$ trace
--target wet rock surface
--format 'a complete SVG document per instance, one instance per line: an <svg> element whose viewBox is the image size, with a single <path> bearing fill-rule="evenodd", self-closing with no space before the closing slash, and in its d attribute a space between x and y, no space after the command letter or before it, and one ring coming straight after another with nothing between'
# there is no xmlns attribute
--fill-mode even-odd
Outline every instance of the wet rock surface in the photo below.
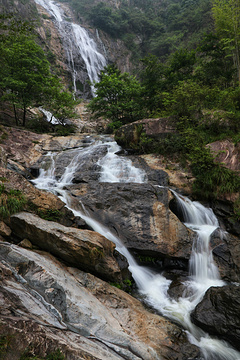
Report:
<svg viewBox="0 0 240 360"><path fill-rule="evenodd" d="M218 228L211 236L210 246L211 246L214 258L219 270L222 279L229 282L240 282L240 253L239 238L229 233L223 232Z"/></svg>
<svg viewBox="0 0 240 360"><path fill-rule="evenodd" d="M105 225L124 241L126 246L130 249L136 252L143 252L147 255L158 256L167 256L188 259L190 255L194 233L183 225L176 216L168 208L168 200L171 195L166 188L159 188L149 184L127 184L99 183L96 188L96 184L91 182L82 186L77 185L69 187L71 194L79 199L91 215L101 223ZM164 240L168 238L167 242Z"/></svg>
<svg viewBox="0 0 240 360"><path fill-rule="evenodd" d="M146 360L165 359L202 359L194 345L190 345L182 329L163 318L146 310L137 300L99 278L119 284L124 279L129 279L128 265L124 257L115 251L115 246L103 237L86 229L89 225L71 213L57 196L35 188L26 178L28 176L24 169L38 171L43 165L48 152L62 153L55 158L55 176L60 180L64 169L71 163L71 157L78 147L85 149L95 141L95 136L81 134L76 136L60 137L44 136L30 142L21 161L19 155L21 141L16 139L16 155L13 150L8 154L7 142L4 144L1 176L9 180L5 183L6 189L15 188L21 190L30 202L38 209L55 209L61 212L61 216L58 220L62 225L39 219L34 214L14 215L11 223L7 220L8 228L3 225L0 239L5 241L0 250L1 266L5 266L1 274L1 300L4 305L0 313L2 324L0 334L8 334L15 339L5 354L7 360L17 360L30 342L36 354L44 356L58 347L63 351L67 360L86 359L142 359ZM143 156L139 158L128 155L124 152L119 156L133 160L133 165L147 172L147 183L108 183L100 182L101 170L97 160L99 156L103 158L107 152L107 147L104 143L79 162L73 180L74 184L66 187L71 194L70 202L76 210L83 210L82 203L92 216L106 226L115 234L119 236L135 256L145 265L158 270L164 269L166 278L172 281L167 294L177 301L182 293L183 283L187 276L188 262L195 234L182 224L181 216L174 206L174 196L167 188L169 179L158 157ZM239 281L239 246L237 237L224 238L216 232L213 236L210 244L222 277L228 281ZM184 193L190 183L186 175L174 176L171 181L176 189L184 178L186 180L180 190ZM39 250L49 251L72 268L68 268L48 254ZM8 244L6 240L20 245ZM213 303L210 310L215 312ZM37 252L28 250L38 248ZM52 165L50 160L46 167Z"/></svg>
<svg viewBox="0 0 240 360"><path fill-rule="evenodd" d="M177 326L158 315L153 314L146 310L140 302L122 291L91 275L74 268L68 268L47 253L30 251L8 243L0 243L0 284L1 288L0 305L0 318L1 322L0 335L8 337L8 345L5 349L4 360L17 360L31 343L31 350L35 355L44 356L57 348L61 349L67 360L80 359L104 360L109 359L115 360L120 359L138 360L137 359L153 360L177 358L183 360L198 358L198 349L189 343L184 332Z"/></svg>
<svg viewBox="0 0 240 360"><path fill-rule="evenodd" d="M240 287L235 285L230 285L218 288L210 288L206 293L203 299L196 307L191 316L192 321L197 325L209 333L209 334L217 336L227 341L240 351Z"/></svg>

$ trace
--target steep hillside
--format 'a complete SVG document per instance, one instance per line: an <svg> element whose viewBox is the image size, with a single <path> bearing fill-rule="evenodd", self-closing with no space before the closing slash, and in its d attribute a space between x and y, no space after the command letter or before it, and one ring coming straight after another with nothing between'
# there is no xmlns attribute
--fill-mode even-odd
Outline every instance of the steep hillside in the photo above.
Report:
<svg viewBox="0 0 240 360"><path fill-rule="evenodd" d="M207 0L193 0L189 1L183 0L178 1L174 0L153 0L149 1L135 0L117 0L119 1L107 0L101 1L97 0L83 1L72 0L62 1L69 3L74 10L79 19L84 19L97 28L102 30L114 38L123 40L126 45L131 51L133 56L132 61L136 60L150 53L163 57L180 48L191 48L195 47L197 43L205 32L212 28L211 5L211 1Z"/></svg>

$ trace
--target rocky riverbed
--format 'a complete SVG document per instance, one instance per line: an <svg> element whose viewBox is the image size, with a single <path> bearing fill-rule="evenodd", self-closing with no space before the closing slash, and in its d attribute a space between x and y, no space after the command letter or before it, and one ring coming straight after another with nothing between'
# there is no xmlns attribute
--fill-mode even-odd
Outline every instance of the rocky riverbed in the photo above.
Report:
<svg viewBox="0 0 240 360"><path fill-rule="evenodd" d="M90 136L88 132L65 137L34 134L25 130L5 128L6 138L1 145L1 183L7 193L16 188L23 193L27 201L23 212L15 214L1 222L0 232L1 286L1 337L9 340L0 351L5 360L18 360L27 348L32 354L43 356L59 348L68 360L87 359L142 359L146 360L163 359L202 359L199 348L190 343L183 328L143 305L136 297L134 285L125 257L118 252L114 243L92 230L86 222L72 213L61 199L55 195L36 188L31 181L36 177L47 153L62 152L55 165L55 177L60 178L69 162L69 153L80 146L87 146ZM156 155L130 157L135 166L146 172L148 179L146 183L113 183L99 182L100 172L96 160L100 150L90 155L74 174L73 184L66 187L74 208L84 206L93 218L109 228L133 254L138 262L164 272L173 282L169 290L177 299L181 286L181 279L186 278L191 250L196 234L182 223L180 213L175 204L175 197L168 187L170 180L172 188L189 193L189 186L179 187L179 178L189 179L190 175L176 170L170 171ZM211 245L221 276L228 282L239 281L239 236L234 234L221 237L217 232L212 235ZM238 337L231 334L239 332L239 321L230 319L232 331L214 330L218 325L212 323L210 332L228 341L237 348ZM209 326L199 315L204 304L199 304L192 318L204 330ZM38 216L55 211L59 215L54 222ZM213 317L219 312L219 305L207 306ZM239 303L233 299L235 314L239 313ZM102 155L106 154L106 146L101 147ZM237 294L238 290L236 285L231 291ZM226 329L227 319L221 326ZM224 295L217 298L220 304ZM131 295L121 289L129 290ZM90 135L94 138L99 135L95 134ZM225 294L224 286L221 291Z"/></svg>

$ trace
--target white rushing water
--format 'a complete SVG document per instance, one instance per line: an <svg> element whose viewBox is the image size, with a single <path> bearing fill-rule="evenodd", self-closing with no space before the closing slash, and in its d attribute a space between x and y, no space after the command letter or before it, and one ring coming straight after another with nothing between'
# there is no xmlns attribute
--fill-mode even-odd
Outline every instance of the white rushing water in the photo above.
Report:
<svg viewBox="0 0 240 360"><path fill-rule="evenodd" d="M75 94L77 91L76 81L77 77L77 68L75 62L75 56L80 56L83 60L85 64L88 77L91 83L92 84L99 81L99 74L101 70L105 67L107 63L104 55L100 53L94 40L90 37L88 33L84 28L77 24L69 21L61 5L54 1L50 0L34 0L36 3L46 9L49 14L54 18L58 30L61 36L68 60L68 65L71 71L74 90ZM94 86L91 85L92 96L95 94Z"/></svg>
<svg viewBox="0 0 240 360"><path fill-rule="evenodd" d="M82 212L72 209L67 191L63 189L67 184L71 184L75 170L84 159L87 153L95 150L101 144L98 142L91 145L87 148L81 148L73 151L73 158L70 164L66 168L62 177L58 181L54 176L55 163L54 160L57 154L48 155L51 165L48 169L41 171L40 175L34 182L38 188L43 189L60 194L62 199L75 215L81 217L96 231L115 243L118 251L126 257L129 263L129 268L136 283L140 294L143 296L145 302L162 314L175 321L185 328L191 342L199 347L205 360L240 360L240 354L225 342L210 338L209 336L191 322L190 315L191 312L203 297L206 290L212 286L223 286L224 282L220 278L217 267L215 266L209 246L209 241L211 233L219 226L217 219L211 209L206 208L198 202L192 202L187 198L179 195L175 192L173 192L183 211L186 225L197 233L197 239L193 246L190 262L190 271L189 278L185 281L183 295L177 300L173 299L169 296L168 291L171 281L151 270L146 267L139 266L127 249L116 236L111 233L106 227L91 218L83 208ZM98 160L98 165L102 166L100 181L113 182L120 181L128 182L132 182L132 172L136 171L131 162L126 166L125 162L129 160L122 157L111 156L120 149L115 142L108 142L109 151L106 156ZM119 171L118 175L112 173L112 169L117 167L128 168L128 171ZM142 173L139 179L142 181L147 177Z"/></svg>
<svg viewBox="0 0 240 360"><path fill-rule="evenodd" d="M119 157L116 153L120 151L121 147L114 141L109 144L107 154L96 163L101 166L101 175L99 181L102 182L128 182L143 183L147 181L146 173L142 170L133 166L132 161L123 157Z"/></svg>

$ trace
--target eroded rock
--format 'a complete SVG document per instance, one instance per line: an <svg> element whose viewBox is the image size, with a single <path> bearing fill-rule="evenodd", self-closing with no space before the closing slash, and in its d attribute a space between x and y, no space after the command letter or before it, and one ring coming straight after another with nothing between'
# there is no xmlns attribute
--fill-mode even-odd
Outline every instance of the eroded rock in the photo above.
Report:
<svg viewBox="0 0 240 360"><path fill-rule="evenodd" d="M44 220L30 213L22 212L11 217L10 225L14 235L21 239L28 238L32 243L40 248L53 254L73 266L75 266L87 272L90 272L102 278L112 281L122 282L121 272L117 262L114 256L115 245L104 237L95 232L88 230L82 230L63 226L54 222Z"/></svg>
<svg viewBox="0 0 240 360"><path fill-rule="evenodd" d="M188 259L190 255L193 241L195 234L181 223L177 216L169 210L168 202L172 195L169 193L167 188L162 188L148 184L143 184L99 183L96 189L94 182L69 187L70 191L75 198L77 197L93 217L98 220L124 241L125 245L130 249L147 255L163 257L163 256Z"/></svg>
<svg viewBox="0 0 240 360"><path fill-rule="evenodd" d="M217 228L211 236L210 244L213 252L214 259L217 265L222 279L231 282L240 282L240 249L239 238L231 234L224 232Z"/></svg>
<svg viewBox="0 0 240 360"><path fill-rule="evenodd" d="M177 326L158 315L148 312L138 300L118 289L95 277L74 268L68 268L48 254L34 252L8 244L0 244L0 259L5 260L5 267L0 263L0 272L3 276L0 280L1 289L0 304L0 318L1 322L0 335L9 336L9 344L6 350L5 359L17 360L27 347L31 343L31 350L35 355L44 356L50 352L60 348L67 360L80 360L84 359L97 360L138 360L142 359L147 360L174 359L185 360L198 358L199 350L188 342L185 332ZM6 271L11 267L16 272Z"/></svg>
<svg viewBox="0 0 240 360"><path fill-rule="evenodd" d="M217 336L227 341L240 351L240 287L235 285L226 286L217 288L213 287L207 291L202 301L197 306L191 315L191 318L194 323L206 331L211 335Z"/></svg>

